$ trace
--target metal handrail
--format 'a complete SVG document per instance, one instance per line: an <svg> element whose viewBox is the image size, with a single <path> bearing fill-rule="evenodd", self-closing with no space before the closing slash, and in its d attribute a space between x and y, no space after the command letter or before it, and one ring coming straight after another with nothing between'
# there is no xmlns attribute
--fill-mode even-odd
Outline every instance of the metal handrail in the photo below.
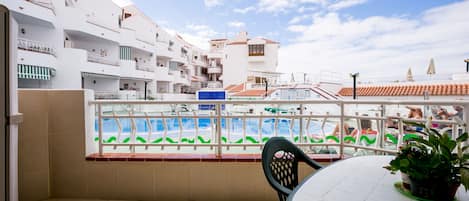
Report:
<svg viewBox="0 0 469 201"><path fill-rule="evenodd" d="M55 56L56 56L56 51L54 47L48 44L38 41L31 40L22 38L18 38L17 41L18 48L24 50L36 52L49 54Z"/></svg>
<svg viewBox="0 0 469 201"><path fill-rule="evenodd" d="M147 148L153 146L162 147L195 147L208 147L215 148L215 153L220 156L223 152L223 148L238 147L263 147L262 141L265 137L261 131L257 132L258 143L241 143L223 142L222 138L230 137L230 122L234 119L243 119L243 139L246 139L246 119L259 119L259 125L262 129L263 119L267 118L275 120L273 136L277 136L278 122L283 119L290 119L290 137L300 147L338 147L338 153L343 157L345 148L353 148L357 150L367 150L381 153L394 154L398 152L399 148L404 142L404 122L435 123L442 124L454 130L467 130L469 115L469 101L423 101L401 100L389 101L385 100L373 101L327 100L310 100L288 101L281 100L273 101L260 100L252 101L199 100L173 101L146 101L138 100L134 101L112 100L95 100L87 103L98 107L98 113L99 123L98 127L99 137L98 143L100 154L103 154L103 147L109 147L130 146L132 151L137 147L143 146ZM182 119L210 119L210 130L212 137L211 143L198 143L199 129L195 129L195 143L191 144L162 142L157 144L147 143L103 143L102 123L103 119L144 119L177 119L181 125ZM461 123L456 120L416 119L403 118L399 113L395 115L385 115L385 107L398 105L415 105L426 106L433 105L454 106L459 105L464 106L464 116L465 122ZM191 112L187 114L166 112L168 113L141 111L135 111L117 115L113 112L112 116L101 111L103 106L127 105L133 108L146 105L179 105L177 104L192 105L212 105L213 111L198 112ZM321 122L321 133L324 133L324 123L333 119L338 119L339 123L338 143L329 143L323 134L323 143L308 142L303 139L313 138L309 131L311 120ZM232 113L226 109L227 105L244 105L250 105L295 105L299 105L298 110L282 114L278 112L267 114L260 112L255 114L241 113ZM381 114L376 113L376 116L363 116L358 113L352 114L345 113L346 108L352 108L362 105L373 105L382 108ZM384 147L387 135L385 132L387 128L385 122L390 119L398 122L396 141L391 149ZM375 141L374 145L362 143L362 135L366 135L367 131L359 123L364 120L376 122ZM340 111L336 114L322 114L304 111L305 106L311 105L334 105L339 107ZM347 119L354 120L357 124L355 130L357 134L353 136L346 134L345 125ZM222 118L226 121L226 131L222 134ZM298 133L293 133L293 128L296 121L299 127ZM346 136L356 140L352 143L346 142ZM183 131L180 126L178 135L180 141ZM165 131L164 139L166 139L167 125L165 125ZM452 137L456 139L457 133L453 132ZM136 132L135 128L131 128L132 133Z"/></svg>
<svg viewBox="0 0 469 201"><path fill-rule="evenodd" d="M89 52L87 52L87 60L90 62L92 62L104 64L108 65L119 66L120 62L116 59L117 60L110 59L95 53Z"/></svg>

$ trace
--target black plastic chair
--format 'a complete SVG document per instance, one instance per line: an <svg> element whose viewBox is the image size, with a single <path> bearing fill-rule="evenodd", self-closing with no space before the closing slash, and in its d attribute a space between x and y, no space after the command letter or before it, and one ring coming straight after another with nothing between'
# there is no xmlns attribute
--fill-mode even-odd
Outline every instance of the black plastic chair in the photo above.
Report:
<svg viewBox="0 0 469 201"><path fill-rule="evenodd" d="M288 140L282 137L273 137L268 141L267 141L263 149L262 156L262 164L264 173L270 185L277 191L280 201L285 201L292 192L294 188L298 185L298 161L303 161L316 170L322 168L322 166L310 158L301 150Z"/></svg>

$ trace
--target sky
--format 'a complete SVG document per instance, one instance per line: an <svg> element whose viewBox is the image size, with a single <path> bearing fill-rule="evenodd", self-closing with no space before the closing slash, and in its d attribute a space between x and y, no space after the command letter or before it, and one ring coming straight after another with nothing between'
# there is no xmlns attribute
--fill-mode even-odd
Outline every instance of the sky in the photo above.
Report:
<svg viewBox="0 0 469 201"><path fill-rule="evenodd" d="M113 0L119 4L133 3L158 24L173 33L176 32L189 42L202 48L208 48L208 40L216 38L230 38L240 31L247 31L250 37L265 37L280 42L278 71L288 73L305 72L313 76L333 74L337 72L343 75L359 72L361 80L404 80L410 67L415 77L426 77L426 73L431 57L435 62L437 75L446 75L465 72L464 59L469 58L469 1L443 0L280 0L121 0Z"/></svg>

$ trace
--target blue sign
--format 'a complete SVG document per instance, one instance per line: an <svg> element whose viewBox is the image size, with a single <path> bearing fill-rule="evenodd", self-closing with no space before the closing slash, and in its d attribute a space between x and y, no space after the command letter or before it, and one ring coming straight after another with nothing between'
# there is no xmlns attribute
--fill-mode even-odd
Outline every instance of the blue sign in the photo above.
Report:
<svg viewBox="0 0 469 201"><path fill-rule="evenodd" d="M197 99L200 100L226 100L226 92L224 91L198 91L197 94ZM215 105L213 104L199 104L198 108L200 109L198 110L213 110L215 109ZM225 109L225 105L222 105L222 110L224 110Z"/></svg>

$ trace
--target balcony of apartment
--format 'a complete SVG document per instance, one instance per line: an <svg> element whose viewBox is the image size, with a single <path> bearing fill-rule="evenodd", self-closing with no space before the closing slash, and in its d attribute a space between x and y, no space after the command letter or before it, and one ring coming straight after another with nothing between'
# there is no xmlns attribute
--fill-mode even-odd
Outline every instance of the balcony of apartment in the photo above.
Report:
<svg viewBox="0 0 469 201"><path fill-rule="evenodd" d="M158 81L163 81L170 82L174 80L173 76L169 74L169 68L164 66L162 67L160 66L155 68L155 79Z"/></svg>
<svg viewBox="0 0 469 201"><path fill-rule="evenodd" d="M221 74L222 72L222 68L218 66L214 67L208 67L207 69L207 73L210 74Z"/></svg>
<svg viewBox="0 0 469 201"><path fill-rule="evenodd" d="M51 45L44 42L30 40L22 38L18 38L17 42L18 50L17 55L18 59L17 60L19 64L23 64L28 65L45 67L51 69L55 69L57 64L56 53L56 48Z"/></svg>
<svg viewBox="0 0 469 201"><path fill-rule="evenodd" d="M173 78L172 82L174 83L172 84L177 84L186 85L186 86L190 85L190 81L189 76L185 73L181 73L181 71L179 70L170 70L169 73Z"/></svg>
<svg viewBox="0 0 469 201"><path fill-rule="evenodd" d="M13 15L16 19L22 23L31 24L43 24L51 27L55 27L56 20L55 9L52 1L48 0L17 0L13 1L5 1L6 5L10 10L14 11Z"/></svg>
<svg viewBox="0 0 469 201"><path fill-rule="evenodd" d="M73 32L81 32L92 35L96 37L103 38L110 41L119 42L120 38L120 31L118 23L118 18L103 17L94 13L90 12L80 8L72 7L69 6L64 8L65 9L63 13L64 14L63 19L66 19L63 24L64 31Z"/></svg>
<svg viewBox="0 0 469 201"><path fill-rule="evenodd" d="M169 48L169 43L167 41L163 41L159 40L156 43L156 51L157 57L165 59L168 59L176 57L176 55L172 48L170 46Z"/></svg>
<svg viewBox="0 0 469 201"><path fill-rule="evenodd" d="M207 53L207 58L210 59L223 59L224 55L223 52L214 51L212 52Z"/></svg>
<svg viewBox="0 0 469 201"><path fill-rule="evenodd" d="M200 59L201 58L195 59L196 58L192 59L192 64L196 66L207 67L208 65L208 61Z"/></svg>
<svg viewBox="0 0 469 201"><path fill-rule="evenodd" d="M208 81L207 84L207 88L223 88L223 85L221 81Z"/></svg>
<svg viewBox="0 0 469 201"><path fill-rule="evenodd" d="M67 62L64 65L75 68L79 68L79 71L99 75L107 75L117 77L121 76L120 75L119 61L117 58L113 59L104 57L98 54L90 52L86 50L82 49L68 48L63 48L63 61Z"/></svg>
<svg viewBox="0 0 469 201"><path fill-rule="evenodd" d="M405 132L404 121L421 122L426 120L411 119L397 115L408 112L404 105L417 106L422 109L427 105L442 105L449 108L454 105L469 107L469 101L339 101L208 101L95 101L91 91L41 90L19 90L19 108L25 119L19 129L19 182L20 200L46 200L50 198L67 198L121 200L277 200L277 193L269 186L262 170L260 153L266 141L273 136L282 136L299 146L312 158L327 166L334 161L355 156L372 155L394 155L407 139L418 134ZM358 135L348 135L343 128L336 134L332 133L338 122L347 122ZM440 120L432 119L432 123L446 125L457 130L465 126L452 120ZM304 164L300 163L300 180L313 171ZM213 105L214 110L203 110L203 105ZM370 128L361 127L361 121L368 121ZM397 127L386 127L390 119ZM266 112L266 108L270 110L274 109L279 112ZM391 183L388 190L395 192ZM246 108L248 112L242 112L238 109ZM469 116L467 108L464 116Z"/></svg>
<svg viewBox="0 0 469 201"><path fill-rule="evenodd" d="M150 66L140 64L140 68L139 65L136 61L130 60L120 60L120 73L121 77L128 79L142 80L149 81L153 80L155 77L154 67L148 67Z"/></svg>
<svg viewBox="0 0 469 201"><path fill-rule="evenodd" d="M171 61L176 62L181 66L186 66L188 65L190 60L188 56L184 54L176 54L176 56L171 58Z"/></svg>
<svg viewBox="0 0 469 201"><path fill-rule="evenodd" d="M249 54L248 58L248 62L257 63L261 63L265 62L266 58L267 57L263 54Z"/></svg>
<svg viewBox="0 0 469 201"><path fill-rule="evenodd" d="M120 40L119 42L121 46L127 46L138 49L145 52L152 53L157 52L157 50L155 42L151 40L151 37L143 35L144 34L138 34L138 31L133 30L128 28L122 28L121 31L121 35Z"/></svg>

